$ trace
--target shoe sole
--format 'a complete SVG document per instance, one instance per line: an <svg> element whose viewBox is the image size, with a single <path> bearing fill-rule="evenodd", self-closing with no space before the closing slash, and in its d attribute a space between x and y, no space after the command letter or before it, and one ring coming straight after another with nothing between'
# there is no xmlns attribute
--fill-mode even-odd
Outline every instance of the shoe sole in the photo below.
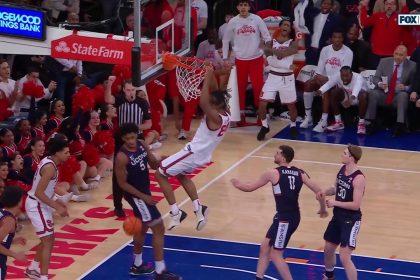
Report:
<svg viewBox="0 0 420 280"><path fill-rule="evenodd" d="M179 211L181 211L181 217L179 223L179 224L171 226L173 227L168 227L168 230L171 230L176 227L181 223L182 223L182 221L186 219L187 215L188 214L180 209Z"/></svg>
<svg viewBox="0 0 420 280"><path fill-rule="evenodd" d="M198 231L201 231L206 225L208 220L209 208L206 208L206 209L203 214L204 218L202 221L199 221L196 227L197 232Z"/></svg>
<svg viewBox="0 0 420 280"><path fill-rule="evenodd" d="M130 275L134 276L149 275L154 273L155 271L154 269L153 271L145 273L140 273L140 274L129 272Z"/></svg>
<svg viewBox="0 0 420 280"><path fill-rule="evenodd" d="M31 279L35 280L39 280L41 278L39 276L31 275L26 272L25 273L24 272L25 276Z"/></svg>

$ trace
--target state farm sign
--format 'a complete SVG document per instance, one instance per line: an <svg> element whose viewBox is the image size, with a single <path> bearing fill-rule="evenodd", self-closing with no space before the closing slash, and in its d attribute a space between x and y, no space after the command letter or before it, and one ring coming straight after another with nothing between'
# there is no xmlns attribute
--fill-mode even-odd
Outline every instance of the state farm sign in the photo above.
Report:
<svg viewBox="0 0 420 280"><path fill-rule="evenodd" d="M134 43L120 40L114 40L110 38L93 38L74 34L69 36L58 39L51 42L51 56L55 58L59 58L79 60L113 64L131 65L131 50Z"/></svg>

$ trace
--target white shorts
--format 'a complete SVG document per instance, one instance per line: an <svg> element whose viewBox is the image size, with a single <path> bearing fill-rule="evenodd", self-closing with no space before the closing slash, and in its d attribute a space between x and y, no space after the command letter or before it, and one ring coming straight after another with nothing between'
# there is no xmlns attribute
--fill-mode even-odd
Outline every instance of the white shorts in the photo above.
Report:
<svg viewBox="0 0 420 280"><path fill-rule="evenodd" d="M186 149L182 149L182 150L172 155L160 162L159 172L163 175L169 177L173 177L181 174L184 175L192 173L194 170L208 162L204 158L206 157L201 156Z"/></svg>
<svg viewBox="0 0 420 280"><path fill-rule="evenodd" d="M297 99L295 81L294 75L293 74L286 76L280 76L270 73L263 87L262 92L260 99L265 101L272 102L275 100L277 93L281 94L280 95L280 99L282 104L288 104L295 103Z"/></svg>
<svg viewBox="0 0 420 280"><path fill-rule="evenodd" d="M50 235L54 233L53 212L49 206L42 204L35 199L34 199L29 196L27 197L25 205L26 209L26 213L28 216L35 230L38 237L42 237Z"/></svg>

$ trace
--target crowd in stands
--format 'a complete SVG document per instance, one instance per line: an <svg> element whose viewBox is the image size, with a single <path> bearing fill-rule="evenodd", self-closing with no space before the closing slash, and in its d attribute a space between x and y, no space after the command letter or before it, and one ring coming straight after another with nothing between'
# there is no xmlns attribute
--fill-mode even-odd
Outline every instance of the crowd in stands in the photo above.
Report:
<svg viewBox="0 0 420 280"><path fill-rule="evenodd" d="M0 62L0 143L1 147L0 188L10 184L17 185L26 191L31 183L38 163L45 155L45 143L56 133L62 133L69 141L72 158L64 167L55 198L65 201L87 201L90 197L84 192L99 186L100 179L110 175L115 145L113 135L118 124L132 118L134 113L125 105L136 101L140 109L136 120L147 143L157 150L168 136L161 123L170 99L179 139L184 140L190 136L191 120L199 113L197 100L184 101L177 89L175 71L171 71L148 83L145 91L132 85L130 67L66 59L56 59L47 56L2 54ZM406 131L419 129L420 85L420 26L399 26L396 19L399 13L420 13L420 0L349 0L283 0L291 10L280 10L280 14L291 16L295 33L304 34L306 64L316 65L316 75L303 84L304 121L299 128L308 128L315 120L312 109L314 97L322 96L322 115L313 130L322 134L325 130L338 130L344 127L341 117L342 109L359 103L358 134L374 133L380 126L377 107L396 107L394 137ZM262 72L255 73L257 66L265 67L259 41L253 46L246 42L232 46L234 25L241 21L242 4L234 5L238 10L226 11L225 22L210 24L208 13L214 3L210 1L193 0L190 13L193 26L194 54L200 59L209 61L214 65L220 87L226 88L231 66L237 64L238 70L241 113L245 108L245 95L249 75L254 92L254 104L257 109L263 84ZM26 1L10 2L40 6L48 11L50 25L65 21L73 23L108 19L117 16L117 19L99 27L101 32L128 35L134 28L133 12L123 16L117 13L121 1L112 0L94 1L81 0L57 1ZM143 6L142 34L153 38L157 27L171 18L175 18L175 49L181 48L186 42L184 1L152 0ZM251 19L265 25L257 14L262 9L271 9L267 2L254 0L247 3L251 8ZM377 71L373 76L374 89L369 88L360 73L368 69ZM271 36L263 25L260 29L260 40L271 41ZM334 122L329 122L329 115L334 116ZM182 119L180 107L184 107ZM248 68L250 59L253 67Z"/></svg>

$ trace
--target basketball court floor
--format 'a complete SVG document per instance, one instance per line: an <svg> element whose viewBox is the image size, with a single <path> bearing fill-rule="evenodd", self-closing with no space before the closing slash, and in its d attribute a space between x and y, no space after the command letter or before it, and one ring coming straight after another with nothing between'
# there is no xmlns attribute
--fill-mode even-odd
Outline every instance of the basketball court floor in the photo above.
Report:
<svg viewBox="0 0 420 280"><path fill-rule="evenodd" d="M331 186L340 167L340 155L346 145L286 139L287 130L264 142L258 142L255 138L257 127L231 129L214 154L213 162L192 175L200 194L200 200L210 208L209 223L203 231L197 232L191 203L183 189L174 184L177 199L181 206L190 215L179 227L167 232L165 255L168 269L183 276L184 280L213 279L255 279L254 273L258 256L258 244L263 238L272 220L275 208L270 185L251 193L243 193L230 186L230 179L236 177L246 180L252 180L266 169L275 167L273 160L274 151L281 144L291 145L296 153L293 164L303 169L324 188ZM359 279L420 279L420 220L418 216L420 190L418 186L420 152L412 151L370 147L365 147L360 166L367 178L367 187L362 205L363 219L354 260L359 270ZM152 279L145 277L131 278L127 272L132 262L130 237L125 235L122 229L122 220L113 216L110 179L105 179L99 188L93 191L92 201L85 203L70 203L70 218L55 218L56 228L56 240L50 267L51 279ZM317 202L308 188L303 188L300 199L302 217L301 224L289 243L290 249L285 251L295 279L320 279L323 268L322 252L323 233L330 218L322 219L317 216ZM168 155L180 149L185 143L175 139L176 132L171 121L167 123L171 137L158 153L162 155ZM28 238L28 245L18 249L29 250L29 258L33 257L36 240L32 227L25 221L22 235ZM10 262L8 279L25 279L23 273L28 262ZM161 200L157 205L167 218L168 206L156 183L152 181L153 196ZM279 120L272 123L271 137L286 126L288 122ZM153 261L149 240L145 249L144 260L149 263ZM267 273L267 279L281 279L271 265ZM337 279L345 279L344 273L338 261ZM301 137L310 132L301 131ZM127 215L131 213L127 204ZM340 142L347 143L345 137ZM198 119L193 124L198 126Z"/></svg>

